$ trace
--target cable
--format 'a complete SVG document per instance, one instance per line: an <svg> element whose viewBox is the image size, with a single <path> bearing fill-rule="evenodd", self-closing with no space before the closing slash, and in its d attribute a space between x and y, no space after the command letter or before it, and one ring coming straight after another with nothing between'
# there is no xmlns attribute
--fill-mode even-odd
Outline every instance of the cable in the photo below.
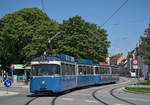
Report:
<svg viewBox="0 0 150 105"><path fill-rule="evenodd" d="M124 5L129 1L127 0L114 12L101 26L102 27L115 15Z"/></svg>

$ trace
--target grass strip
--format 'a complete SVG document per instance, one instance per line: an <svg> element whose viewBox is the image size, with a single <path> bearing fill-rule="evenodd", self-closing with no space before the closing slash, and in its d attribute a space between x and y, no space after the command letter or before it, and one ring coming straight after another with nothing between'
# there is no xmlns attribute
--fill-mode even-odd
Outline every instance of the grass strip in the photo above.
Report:
<svg viewBox="0 0 150 105"><path fill-rule="evenodd" d="M139 88L131 87L127 87L124 89L131 91L143 93L150 93L150 88Z"/></svg>

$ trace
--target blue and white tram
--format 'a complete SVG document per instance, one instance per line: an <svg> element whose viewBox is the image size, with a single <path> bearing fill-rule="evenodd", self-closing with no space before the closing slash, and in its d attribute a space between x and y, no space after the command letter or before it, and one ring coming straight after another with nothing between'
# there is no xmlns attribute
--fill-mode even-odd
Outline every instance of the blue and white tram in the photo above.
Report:
<svg viewBox="0 0 150 105"><path fill-rule="evenodd" d="M74 58L70 56L64 54L60 54L59 57L45 56L43 56L35 58L31 61L32 71L32 76L30 80L30 91L33 93L43 92L54 93L62 92L63 91L74 88L79 87L91 85L106 83L116 82L119 80L119 76L116 73L117 69L113 67L103 67L98 65L93 64L93 63L91 60L79 59L75 62Z"/></svg>
<svg viewBox="0 0 150 105"><path fill-rule="evenodd" d="M74 58L70 56L67 56L63 54L60 54L60 57L47 57L43 56L35 58L31 61L32 69L32 78L30 80L30 91L34 93L43 92L49 92L49 93L53 92L55 93L67 90L73 88L77 87L76 82L75 69L75 65Z"/></svg>

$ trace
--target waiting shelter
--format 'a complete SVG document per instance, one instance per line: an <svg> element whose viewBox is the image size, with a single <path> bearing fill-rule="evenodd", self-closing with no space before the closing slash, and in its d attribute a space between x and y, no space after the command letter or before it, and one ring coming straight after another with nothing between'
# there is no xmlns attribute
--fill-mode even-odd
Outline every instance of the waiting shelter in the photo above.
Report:
<svg viewBox="0 0 150 105"><path fill-rule="evenodd" d="M22 64L12 64L14 65L14 69L13 74L15 78L13 79L16 79L18 81L28 80L30 78L30 74L31 68L30 66L26 66Z"/></svg>

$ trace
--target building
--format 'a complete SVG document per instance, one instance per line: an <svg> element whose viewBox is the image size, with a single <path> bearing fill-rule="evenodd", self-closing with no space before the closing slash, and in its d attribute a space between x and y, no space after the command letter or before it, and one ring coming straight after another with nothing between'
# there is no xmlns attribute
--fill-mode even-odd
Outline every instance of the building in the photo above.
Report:
<svg viewBox="0 0 150 105"><path fill-rule="evenodd" d="M123 76L127 75L127 63L126 56L121 53L119 54L117 54L111 57L110 58L110 65L115 65L119 66L120 71L120 75L124 75Z"/></svg>
<svg viewBox="0 0 150 105"><path fill-rule="evenodd" d="M110 58L110 65L117 65L121 64L124 59L126 59L126 56L121 53L119 54L117 54L111 57Z"/></svg>
<svg viewBox="0 0 150 105"><path fill-rule="evenodd" d="M136 70L136 76L143 77L146 79L149 77L147 76L148 70L148 65L144 63L144 57L143 56L138 54L139 47L139 43L137 43L136 49L135 47L132 51L128 52L127 61L127 67L129 72L134 70L133 65L132 63L133 59L137 59L138 61L138 68Z"/></svg>

